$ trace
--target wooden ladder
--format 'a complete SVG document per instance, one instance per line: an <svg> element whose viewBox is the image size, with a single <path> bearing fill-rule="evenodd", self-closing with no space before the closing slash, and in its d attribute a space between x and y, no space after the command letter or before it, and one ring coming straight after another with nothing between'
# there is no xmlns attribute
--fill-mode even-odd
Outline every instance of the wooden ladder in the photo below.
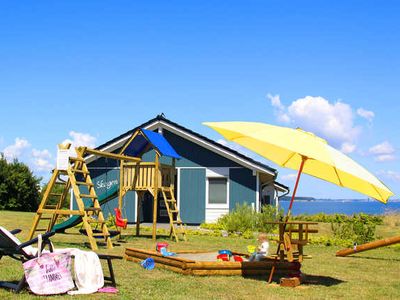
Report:
<svg viewBox="0 0 400 300"><path fill-rule="evenodd" d="M113 246L100 204L98 200L90 174L86 164L83 158L84 150L77 150L78 154L76 158L70 157L68 169L64 171L56 169L53 173L34 219L33 225L30 232L31 239L36 231L51 231L59 215L81 215L83 225L89 240L90 246L92 250L98 250L96 237L102 237L110 250ZM49 200L56 183L59 174L68 175L68 181L65 182L64 191L56 206L49 206ZM62 209L69 187L72 187L78 209L74 210ZM37 227L41 220L48 220L49 222L46 229ZM91 224L94 224L100 227L99 233L94 233Z"/></svg>
<svg viewBox="0 0 400 300"><path fill-rule="evenodd" d="M186 233L180 215L177 205L177 202L174 195L174 191L173 187L162 187L161 190L167 211L169 217L170 225L170 236L174 238L178 243L179 239L178 235L182 235L183 240L186 241Z"/></svg>
<svg viewBox="0 0 400 300"><path fill-rule="evenodd" d="M55 224L57 220L60 215L66 215L75 214L77 212L63 209L62 208L68 193L70 185L70 181L61 181L60 175L65 175L68 173L65 171L55 169L49 182L46 189L41 202L34 218L33 225L31 228L28 239L32 239L35 235L41 232L46 232L50 231ZM59 190L56 186L60 186Z"/></svg>

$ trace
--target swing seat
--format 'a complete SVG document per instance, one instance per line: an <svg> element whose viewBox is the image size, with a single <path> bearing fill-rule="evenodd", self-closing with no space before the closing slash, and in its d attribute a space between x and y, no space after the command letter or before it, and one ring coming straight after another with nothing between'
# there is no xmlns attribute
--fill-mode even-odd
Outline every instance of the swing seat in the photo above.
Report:
<svg viewBox="0 0 400 300"><path fill-rule="evenodd" d="M121 210L118 208L114 208L116 218L115 219L116 226L121 228L126 229L128 221L127 219L123 219L122 216Z"/></svg>

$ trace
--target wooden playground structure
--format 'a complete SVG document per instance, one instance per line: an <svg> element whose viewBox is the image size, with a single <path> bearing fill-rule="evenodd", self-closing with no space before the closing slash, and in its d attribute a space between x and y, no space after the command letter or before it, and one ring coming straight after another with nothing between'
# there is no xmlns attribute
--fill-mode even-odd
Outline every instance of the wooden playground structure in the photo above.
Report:
<svg viewBox="0 0 400 300"><path fill-rule="evenodd" d="M120 161L119 207L121 210L125 194L129 191L136 191L139 197L137 209L139 209L145 192L149 192L153 197L153 223L152 238L156 239L157 213L157 206L161 194L168 213L170 225L170 236L179 241L179 233L186 240L185 232L174 195L175 159L180 157L160 134L142 129L138 129L129 139L118 154L82 147L76 147L76 157L65 157L65 162L54 170L36 214L29 235L30 240L38 232L51 232L60 216L79 216L85 230L92 250L98 250L96 238L100 238L105 242L108 249L113 247L111 238L91 176L85 160L87 156L91 155L114 159ZM64 205L71 187L75 198L76 209L65 209ZM136 142L144 145L143 149L132 156L123 153ZM141 156L151 149L155 151L155 163L142 162ZM172 157L172 166L159 164L159 160L163 154ZM66 154L71 145L59 145L59 149ZM138 212L138 218L136 224L136 234L139 235L140 221ZM92 224L101 229L94 232ZM61 175L67 178L62 180Z"/></svg>

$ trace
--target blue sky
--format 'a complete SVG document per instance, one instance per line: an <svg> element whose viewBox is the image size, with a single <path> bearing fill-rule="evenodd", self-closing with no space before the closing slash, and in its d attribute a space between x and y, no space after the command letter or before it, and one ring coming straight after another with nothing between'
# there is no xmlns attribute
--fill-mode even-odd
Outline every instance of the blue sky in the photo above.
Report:
<svg viewBox="0 0 400 300"><path fill-rule="evenodd" d="M386 183L398 196L400 192L399 140L400 50L400 4L396 1L337 1L329 3L325 1L151 1L139 3L132 1L15 1L0 3L0 150L9 158L16 157L29 164L37 175L47 178L55 161L56 144L69 139L78 144L98 145L164 112L169 119L218 141L220 136L201 124L205 121L257 121L306 129L323 136L334 146L344 151ZM364 196L304 175L298 194L317 197L350 198ZM279 181L293 187L293 172L268 163L280 171Z"/></svg>

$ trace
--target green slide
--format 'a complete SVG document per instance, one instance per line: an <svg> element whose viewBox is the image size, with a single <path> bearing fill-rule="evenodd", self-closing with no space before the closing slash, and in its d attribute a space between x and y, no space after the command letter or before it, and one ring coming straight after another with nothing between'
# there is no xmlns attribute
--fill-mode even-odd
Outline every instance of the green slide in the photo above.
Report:
<svg viewBox="0 0 400 300"><path fill-rule="evenodd" d="M59 233L63 233L66 229L73 227L81 223L83 218L79 215L74 215L62 223L57 224L53 227L52 231ZM98 195L98 199L101 206L117 196L119 191L119 187L120 186L116 185L111 188L111 189L104 193L99 196ZM83 200L85 207L91 207L93 202L89 199L83 199Z"/></svg>

